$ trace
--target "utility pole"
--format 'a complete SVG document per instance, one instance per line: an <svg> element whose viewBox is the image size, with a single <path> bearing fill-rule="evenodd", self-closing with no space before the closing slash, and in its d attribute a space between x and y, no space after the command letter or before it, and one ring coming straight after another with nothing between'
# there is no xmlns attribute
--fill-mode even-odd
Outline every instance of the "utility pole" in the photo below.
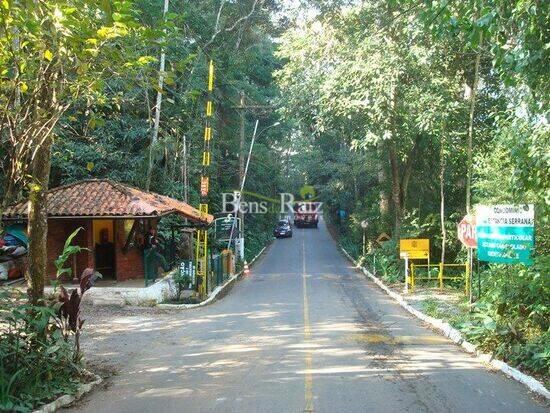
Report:
<svg viewBox="0 0 550 413"><path fill-rule="evenodd" d="M239 164L238 187L241 188L244 186L245 172L245 136L246 114L246 110L253 109L271 109L271 106L263 105L245 105L245 95L244 91L240 91L240 100L239 105L234 108L238 110L240 118L239 145ZM244 227L245 229L244 215L241 211L239 202L239 209L235 215L240 221L240 234L238 234L237 238L241 238L241 242L243 242L244 236ZM240 195L240 201L242 201L242 192Z"/></svg>
<svg viewBox="0 0 550 413"><path fill-rule="evenodd" d="M156 143L157 143L160 123L160 118L162 99L162 91L164 82L165 72L164 74L165 68L166 52L164 46L162 46L161 50L159 70L158 85L157 95L155 109L155 116L149 151L148 167L145 187L146 191L149 191L151 182L153 167L153 150ZM169 0L164 0L163 15L163 20L166 24L166 17L169 7ZM166 29L162 32L166 35Z"/></svg>
<svg viewBox="0 0 550 413"><path fill-rule="evenodd" d="M188 203L188 181L187 160L187 147L186 136L184 133L183 138L183 149L182 153L183 163L182 167L183 183L184 186L183 191L183 198L185 203Z"/></svg>
<svg viewBox="0 0 550 413"><path fill-rule="evenodd" d="M240 93L240 105L236 108L239 110L240 120L240 133L239 156L239 187L243 181L244 171L244 155L245 133L245 106L244 101L245 95L242 90Z"/></svg>
<svg viewBox="0 0 550 413"><path fill-rule="evenodd" d="M240 132L239 155L239 177L238 182L239 188L243 186L244 174L244 163L245 161L244 156L245 134L245 96L244 91L240 91L240 104L237 108L239 112L240 118ZM240 203L239 201L239 210L235 215L240 222L240 232L237 237L240 238L244 238L244 214L241 212ZM242 192L240 196L242 200Z"/></svg>

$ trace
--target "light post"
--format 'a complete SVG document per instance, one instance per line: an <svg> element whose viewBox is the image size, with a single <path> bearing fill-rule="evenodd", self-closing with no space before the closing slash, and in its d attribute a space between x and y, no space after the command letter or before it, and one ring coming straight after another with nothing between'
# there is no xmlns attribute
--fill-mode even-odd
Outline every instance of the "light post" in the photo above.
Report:
<svg viewBox="0 0 550 413"><path fill-rule="evenodd" d="M239 196L237 202L237 212L240 218L239 250L239 257L244 260L244 216L241 211L240 204L242 200L242 196L245 184L250 161L253 148L256 139L263 133L267 130L273 127L280 125L280 122L276 122L273 124L264 128L258 134L257 132L259 121L258 118L256 121L247 159L242 180L240 184ZM235 226L235 220L232 226L228 246L230 248Z"/></svg>
<svg viewBox="0 0 550 413"><path fill-rule="evenodd" d="M363 230L362 241L362 251L363 257L366 253L366 232L369 224L367 219L366 221L366 219L361 222L361 226Z"/></svg>

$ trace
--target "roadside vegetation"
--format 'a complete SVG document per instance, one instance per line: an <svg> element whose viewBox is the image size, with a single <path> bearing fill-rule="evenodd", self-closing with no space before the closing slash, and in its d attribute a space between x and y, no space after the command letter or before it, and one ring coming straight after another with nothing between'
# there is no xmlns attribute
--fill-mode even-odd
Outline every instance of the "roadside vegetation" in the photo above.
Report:
<svg viewBox="0 0 550 413"><path fill-rule="evenodd" d="M80 339L84 322L80 312L80 305L84 293L93 286L99 274L91 272L81 278L79 287L68 291L61 285L56 285L53 293L46 296L37 304L28 303L28 297L18 289L0 289L0 411L19 412L33 411L37 406L49 402L62 395L75 393L79 385L91 379L90 373L84 370L83 357L80 347ZM78 230L68 238L63 252L56 261L58 268L58 278L71 270L64 268L65 262L80 249L70 244Z"/></svg>

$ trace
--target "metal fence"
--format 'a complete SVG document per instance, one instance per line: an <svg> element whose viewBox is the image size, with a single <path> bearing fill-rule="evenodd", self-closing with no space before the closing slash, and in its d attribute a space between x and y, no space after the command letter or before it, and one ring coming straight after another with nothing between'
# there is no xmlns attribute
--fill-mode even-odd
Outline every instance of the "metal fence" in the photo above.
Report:
<svg viewBox="0 0 550 413"><path fill-rule="evenodd" d="M210 294L215 288L228 280L235 272L235 264L234 255L231 250L225 250L220 253L215 255L212 255L209 262L210 266L208 270L208 276L206 288L207 293Z"/></svg>
<svg viewBox="0 0 550 413"><path fill-rule="evenodd" d="M469 295L470 284L470 267L466 264L417 264L411 263L410 268L409 284L414 291L414 289L417 281L431 281L436 282L441 290L444 286L445 281L458 281L464 283L465 292Z"/></svg>

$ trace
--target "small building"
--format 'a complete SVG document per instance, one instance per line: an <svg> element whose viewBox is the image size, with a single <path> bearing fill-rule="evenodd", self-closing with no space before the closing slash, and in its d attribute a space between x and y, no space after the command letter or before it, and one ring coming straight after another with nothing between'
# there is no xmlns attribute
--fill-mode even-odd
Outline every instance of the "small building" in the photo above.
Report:
<svg viewBox="0 0 550 413"><path fill-rule="evenodd" d="M66 238L78 228L82 228L73 241L73 245L78 245L87 249L73 257L71 264L74 276L79 276L85 268L94 268L106 277L121 281L144 277L143 250L143 237L151 227L156 228L159 220L167 215L176 214L186 219L195 226L205 226L210 224L214 218L210 215L202 216L200 211L181 201L165 196L141 190L106 179L95 179L82 181L49 190L47 194L48 210L48 235L47 239L48 273L51 278L55 278L56 270L54 261L62 252ZM4 222L26 222L28 213L28 202L21 202L6 209L1 217Z"/></svg>

